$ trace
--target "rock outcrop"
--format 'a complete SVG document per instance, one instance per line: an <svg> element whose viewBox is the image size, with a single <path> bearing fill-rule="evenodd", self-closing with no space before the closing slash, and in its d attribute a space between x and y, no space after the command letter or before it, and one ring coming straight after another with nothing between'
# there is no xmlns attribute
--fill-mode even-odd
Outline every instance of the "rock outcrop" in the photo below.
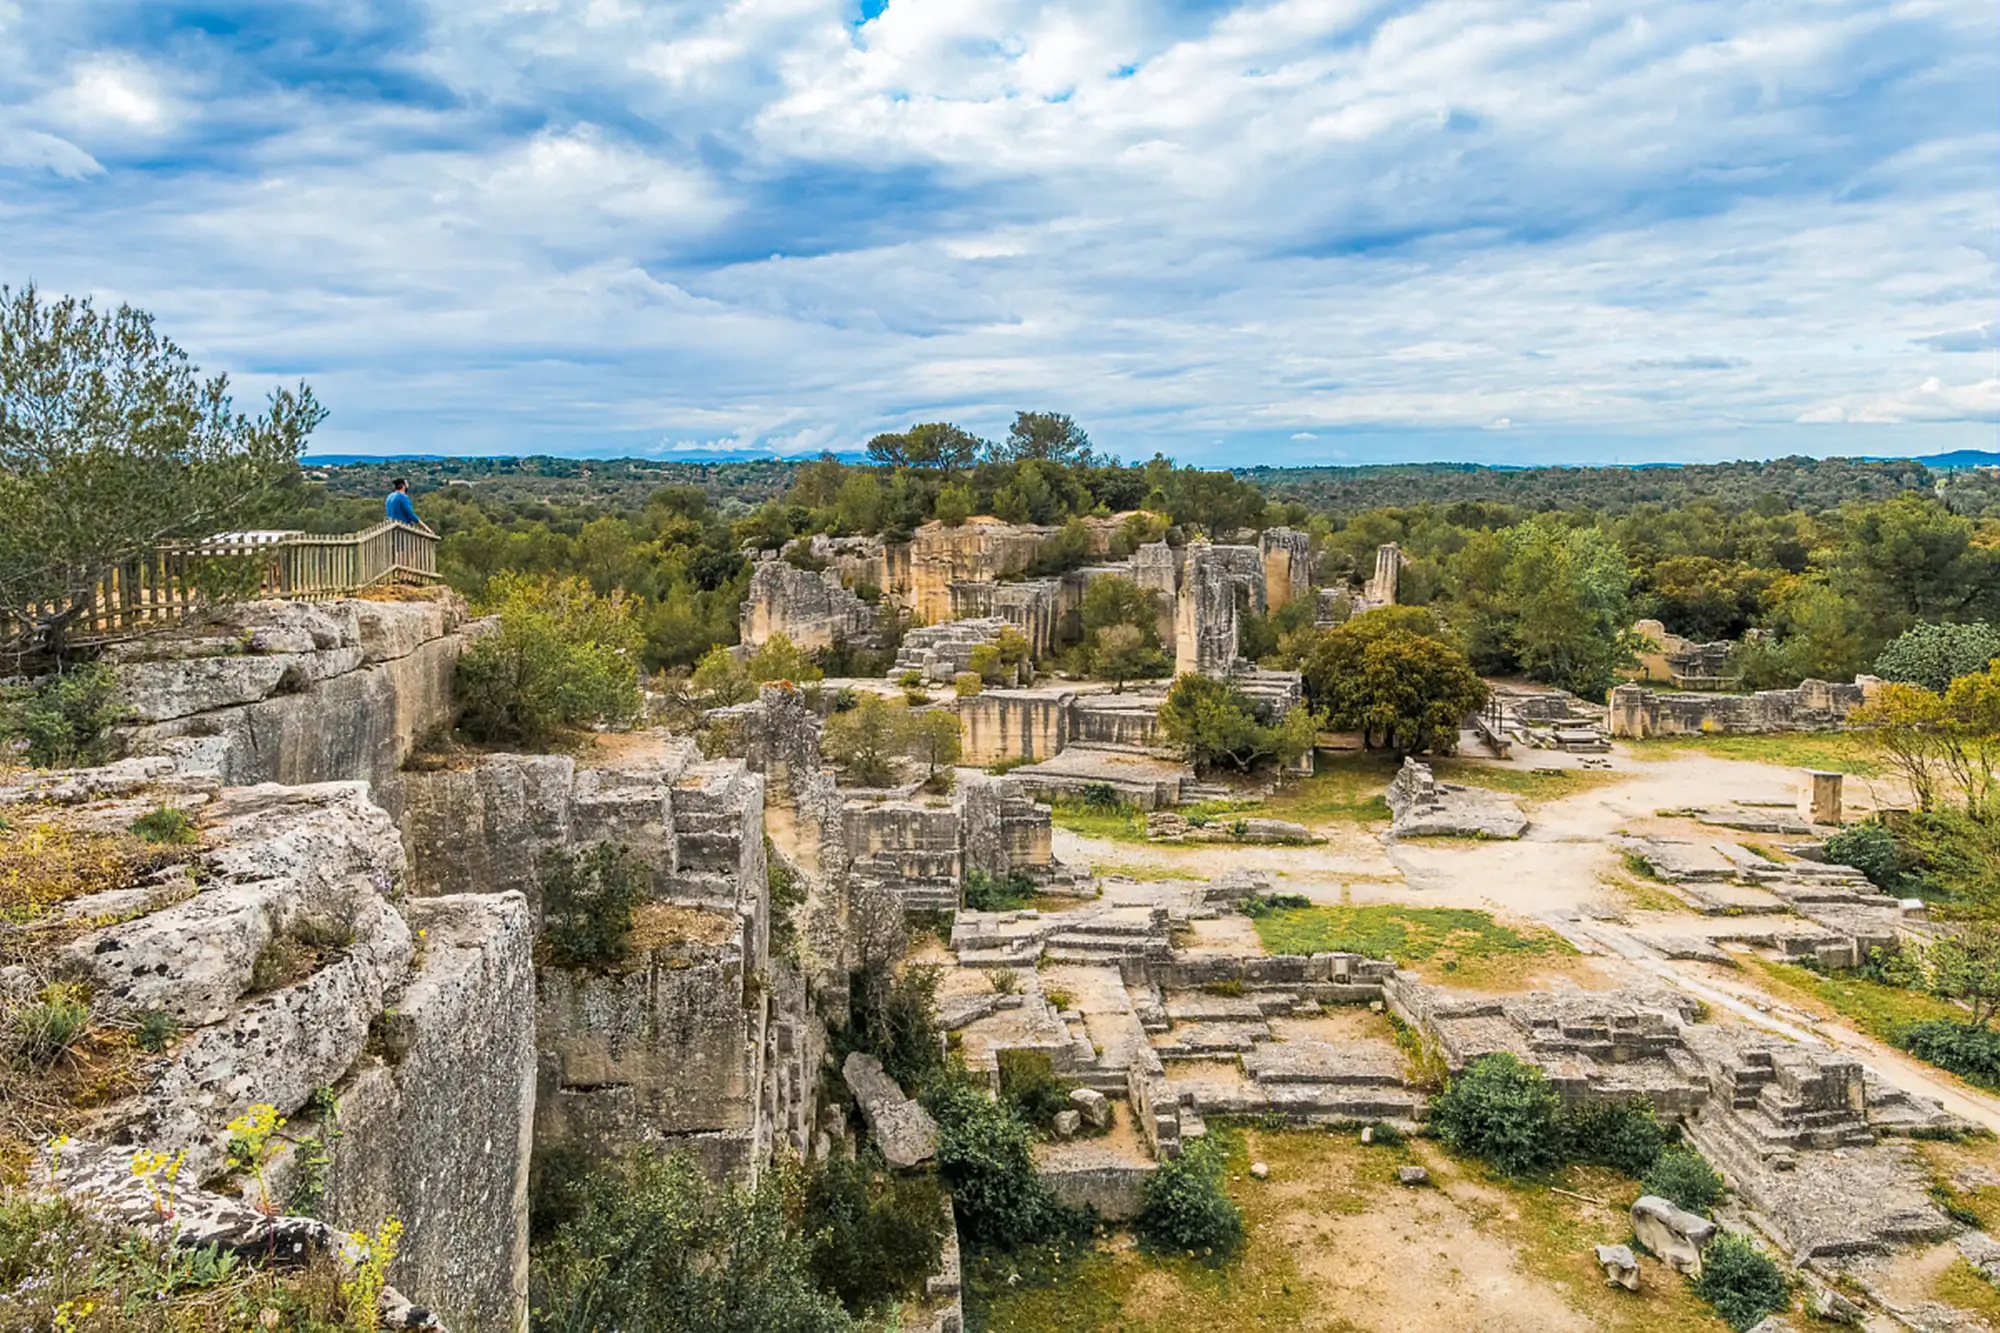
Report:
<svg viewBox="0 0 2000 1333"><path fill-rule="evenodd" d="M1519 839L1529 822L1512 797L1500 792L1438 781L1429 766L1408 756L1384 795L1394 817L1390 832L1393 837L1464 837L1488 839Z"/></svg>
<svg viewBox="0 0 2000 1333"><path fill-rule="evenodd" d="M740 618L740 640L746 647L757 648L781 634L802 650L824 650L839 644L863 648L876 646L880 640L880 623L876 607L864 601L841 582L839 574L832 570L816 572L800 569L781 559L766 558L755 566Z"/></svg>

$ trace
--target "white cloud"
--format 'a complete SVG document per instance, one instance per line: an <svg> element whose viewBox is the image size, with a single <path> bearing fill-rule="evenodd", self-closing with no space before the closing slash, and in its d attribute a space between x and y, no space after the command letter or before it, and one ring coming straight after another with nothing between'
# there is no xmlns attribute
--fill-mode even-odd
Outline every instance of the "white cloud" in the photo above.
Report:
<svg viewBox="0 0 2000 1333"><path fill-rule="evenodd" d="M1890 425L1923 422L2000 422L2000 377L1951 386L1932 376L1913 389L1875 394L1851 395L1815 407L1799 415L1798 422L1809 424L1847 423L1877 425Z"/></svg>
<svg viewBox="0 0 2000 1333"><path fill-rule="evenodd" d="M0 120L0 167L44 168L60 176L73 179L99 174L103 171L101 164L88 153L62 138L38 131L10 128Z"/></svg>
<svg viewBox="0 0 2000 1333"><path fill-rule="evenodd" d="M136 131L150 133L168 128L172 109L170 100L160 91L156 77L140 62L128 57L109 55L89 59L75 69L68 84L49 96L47 110L58 122L86 130Z"/></svg>

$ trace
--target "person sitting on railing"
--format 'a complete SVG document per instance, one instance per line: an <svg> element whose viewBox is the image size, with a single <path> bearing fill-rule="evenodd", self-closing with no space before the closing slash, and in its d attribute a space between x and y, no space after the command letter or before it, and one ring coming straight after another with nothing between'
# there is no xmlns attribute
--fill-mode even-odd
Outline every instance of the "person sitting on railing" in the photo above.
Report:
<svg viewBox="0 0 2000 1333"><path fill-rule="evenodd" d="M422 527L408 492L407 479L397 477L392 483L392 490L386 498L385 511L388 519L413 527Z"/></svg>

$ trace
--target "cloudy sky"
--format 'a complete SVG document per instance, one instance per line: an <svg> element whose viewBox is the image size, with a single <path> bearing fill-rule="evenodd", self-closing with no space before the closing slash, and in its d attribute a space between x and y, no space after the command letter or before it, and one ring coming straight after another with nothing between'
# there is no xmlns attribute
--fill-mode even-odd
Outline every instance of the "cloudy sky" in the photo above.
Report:
<svg viewBox="0 0 2000 1333"><path fill-rule="evenodd" d="M1112 452L1227 464L1404 459L1628 461L1995 448L2000 401L2000 11L1992 0L1725 0L1719 2L948 0L293 0L289 3L0 0L0 280L145 305L206 368L230 370L245 398L303 375L333 410L320 451L641 454L720 448L849 449L877 430L942 416L996 436L1018 407L1070 411Z"/></svg>

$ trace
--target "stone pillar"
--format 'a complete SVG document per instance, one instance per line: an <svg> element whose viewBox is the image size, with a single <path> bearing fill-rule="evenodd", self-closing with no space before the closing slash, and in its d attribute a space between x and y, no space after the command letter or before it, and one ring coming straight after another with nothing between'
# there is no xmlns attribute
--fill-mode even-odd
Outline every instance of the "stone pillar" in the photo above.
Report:
<svg viewBox="0 0 2000 1333"><path fill-rule="evenodd" d="M1639 686L1627 684L1614 687L1609 696L1608 720L1610 735L1615 738L1642 738L1655 730L1650 724L1648 692Z"/></svg>
<svg viewBox="0 0 2000 1333"><path fill-rule="evenodd" d="M1367 581L1365 595L1373 606L1396 605L1400 570L1403 557L1398 544L1388 543L1378 547L1374 576Z"/></svg>
<svg viewBox="0 0 2000 1333"><path fill-rule="evenodd" d="M1843 773L1807 769L1802 775L1799 797L1799 814L1814 825L1839 826L1842 822L1842 801Z"/></svg>

